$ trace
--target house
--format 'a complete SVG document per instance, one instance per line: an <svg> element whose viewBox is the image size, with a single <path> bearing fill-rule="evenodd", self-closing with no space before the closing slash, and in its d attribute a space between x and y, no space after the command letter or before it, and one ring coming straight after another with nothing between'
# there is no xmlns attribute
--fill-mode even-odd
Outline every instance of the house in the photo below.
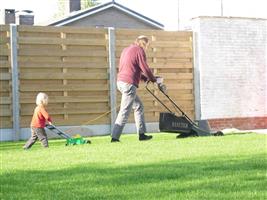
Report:
<svg viewBox="0 0 267 200"><path fill-rule="evenodd" d="M77 11L80 7L80 5L72 5L75 4L80 4L80 0L69 0L70 15L47 25L52 26L72 26L95 27L110 27L119 28L142 29L153 29L160 30L164 29L164 25L143 15L128 8L114 1L109 2L102 4L83 10L79 10ZM76 11L72 12L71 8L77 8Z"/></svg>
<svg viewBox="0 0 267 200"><path fill-rule="evenodd" d="M34 16L33 11L29 10L20 10L20 11L13 9L1 9L0 12L1 17L0 18L0 24L10 24L27 25L34 25Z"/></svg>

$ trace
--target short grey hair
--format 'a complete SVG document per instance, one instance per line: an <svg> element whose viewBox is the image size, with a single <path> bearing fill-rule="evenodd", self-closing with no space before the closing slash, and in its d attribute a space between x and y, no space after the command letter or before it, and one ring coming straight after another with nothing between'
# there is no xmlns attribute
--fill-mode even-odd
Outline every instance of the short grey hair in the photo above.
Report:
<svg viewBox="0 0 267 200"><path fill-rule="evenodd" d="M139 42L141 40L145 41L147 44L149 40L147 36L143 35L141 35L136 38L136 42Z"/></svg>
<svg viewBox="0 0 267 200"><path fill-rule="evenodd" d="M149 44L149 40L147 36L141 35L137 37L135 41L135 44L143 48L144 49L146 49L148 44Z"/></svg>

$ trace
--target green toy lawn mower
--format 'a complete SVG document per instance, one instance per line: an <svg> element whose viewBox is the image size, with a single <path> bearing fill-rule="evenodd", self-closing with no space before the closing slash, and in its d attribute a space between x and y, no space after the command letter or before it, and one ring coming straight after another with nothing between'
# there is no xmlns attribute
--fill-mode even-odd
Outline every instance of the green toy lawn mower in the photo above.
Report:
<svg viewBox="0 0 267 200"><path fill-rule="evenodd" d="M50 125L46 125L46 128L50 130L60 136L66 139L66 143L65 145L67 146L72 145L89 144L92 142L89 140L85 140L82 136L78 135L74 136L76 137L71 137L61 130L57 128L57 127L52 124Z"/></svg>

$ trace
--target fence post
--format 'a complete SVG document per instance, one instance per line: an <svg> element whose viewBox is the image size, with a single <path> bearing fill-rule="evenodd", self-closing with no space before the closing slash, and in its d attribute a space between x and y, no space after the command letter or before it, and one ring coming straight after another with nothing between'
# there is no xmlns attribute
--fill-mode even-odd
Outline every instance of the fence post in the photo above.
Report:
<svg viewBox="0 0 267 200"><path fill-rule="evenodd" d="M17 49L17 25L15 24L10 24L10 38L11 58L11 62L12 82L12 110L13 130L13 139L14 141L19 140L20 122L20 109L19 104L20 106L19 99L19 75L18 68Z"/></svg>
<svg viewBox="0 0 267 200"><path fill-rule="evenodd" d="M115 63L116 58L115 54L116 48L115 40L116 42L115 35L115 30L113 27L109 27L108 30L109 48L109 70L110 94L110 100L111 118L111 122L110 120L111 125L110 128L112 133L117 114L116 109L117 106L116 101L117 92L116 85L116 61Z"/></svg>
<svg viewBox="0 0 267 200"><path fill-rule="evenodd" d="M201 82L201 78L200 80L201 75L201 71L200 67L201 67L199 63L200 55L199 49L200 43L198 36L198 33L194 32L193 33L193 58L194 65L193 63L194 69L193 67L194 79L194 88L195 106L195 119L197 120L201 120Z"/></svg>

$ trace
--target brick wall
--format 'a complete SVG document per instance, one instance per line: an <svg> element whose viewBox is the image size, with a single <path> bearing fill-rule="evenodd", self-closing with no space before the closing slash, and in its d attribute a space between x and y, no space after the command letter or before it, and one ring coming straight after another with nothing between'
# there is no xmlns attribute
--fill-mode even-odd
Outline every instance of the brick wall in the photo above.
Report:
<svg viewBox="0 0 267 200"><path fill-rule="evenodd" d="M267 117L244 117L240 118L236 117L237 118L230 118L212 119L208 120L210 125L212 129L217 130L221 130L227 128L237 128L243 130L247 130L262 129L267 128L266 126L267 122Z"/></svg>
<svg viewBox="0 0 267 200"><path fill-rule="evenodd" d="M196 119L209 119L212 128L229 128L229 127L242 129L267 128L267 86L267 20L262 19L240 18L208 17L200 17L192 20L194 34L195 54L195 77Z"/></svg>

